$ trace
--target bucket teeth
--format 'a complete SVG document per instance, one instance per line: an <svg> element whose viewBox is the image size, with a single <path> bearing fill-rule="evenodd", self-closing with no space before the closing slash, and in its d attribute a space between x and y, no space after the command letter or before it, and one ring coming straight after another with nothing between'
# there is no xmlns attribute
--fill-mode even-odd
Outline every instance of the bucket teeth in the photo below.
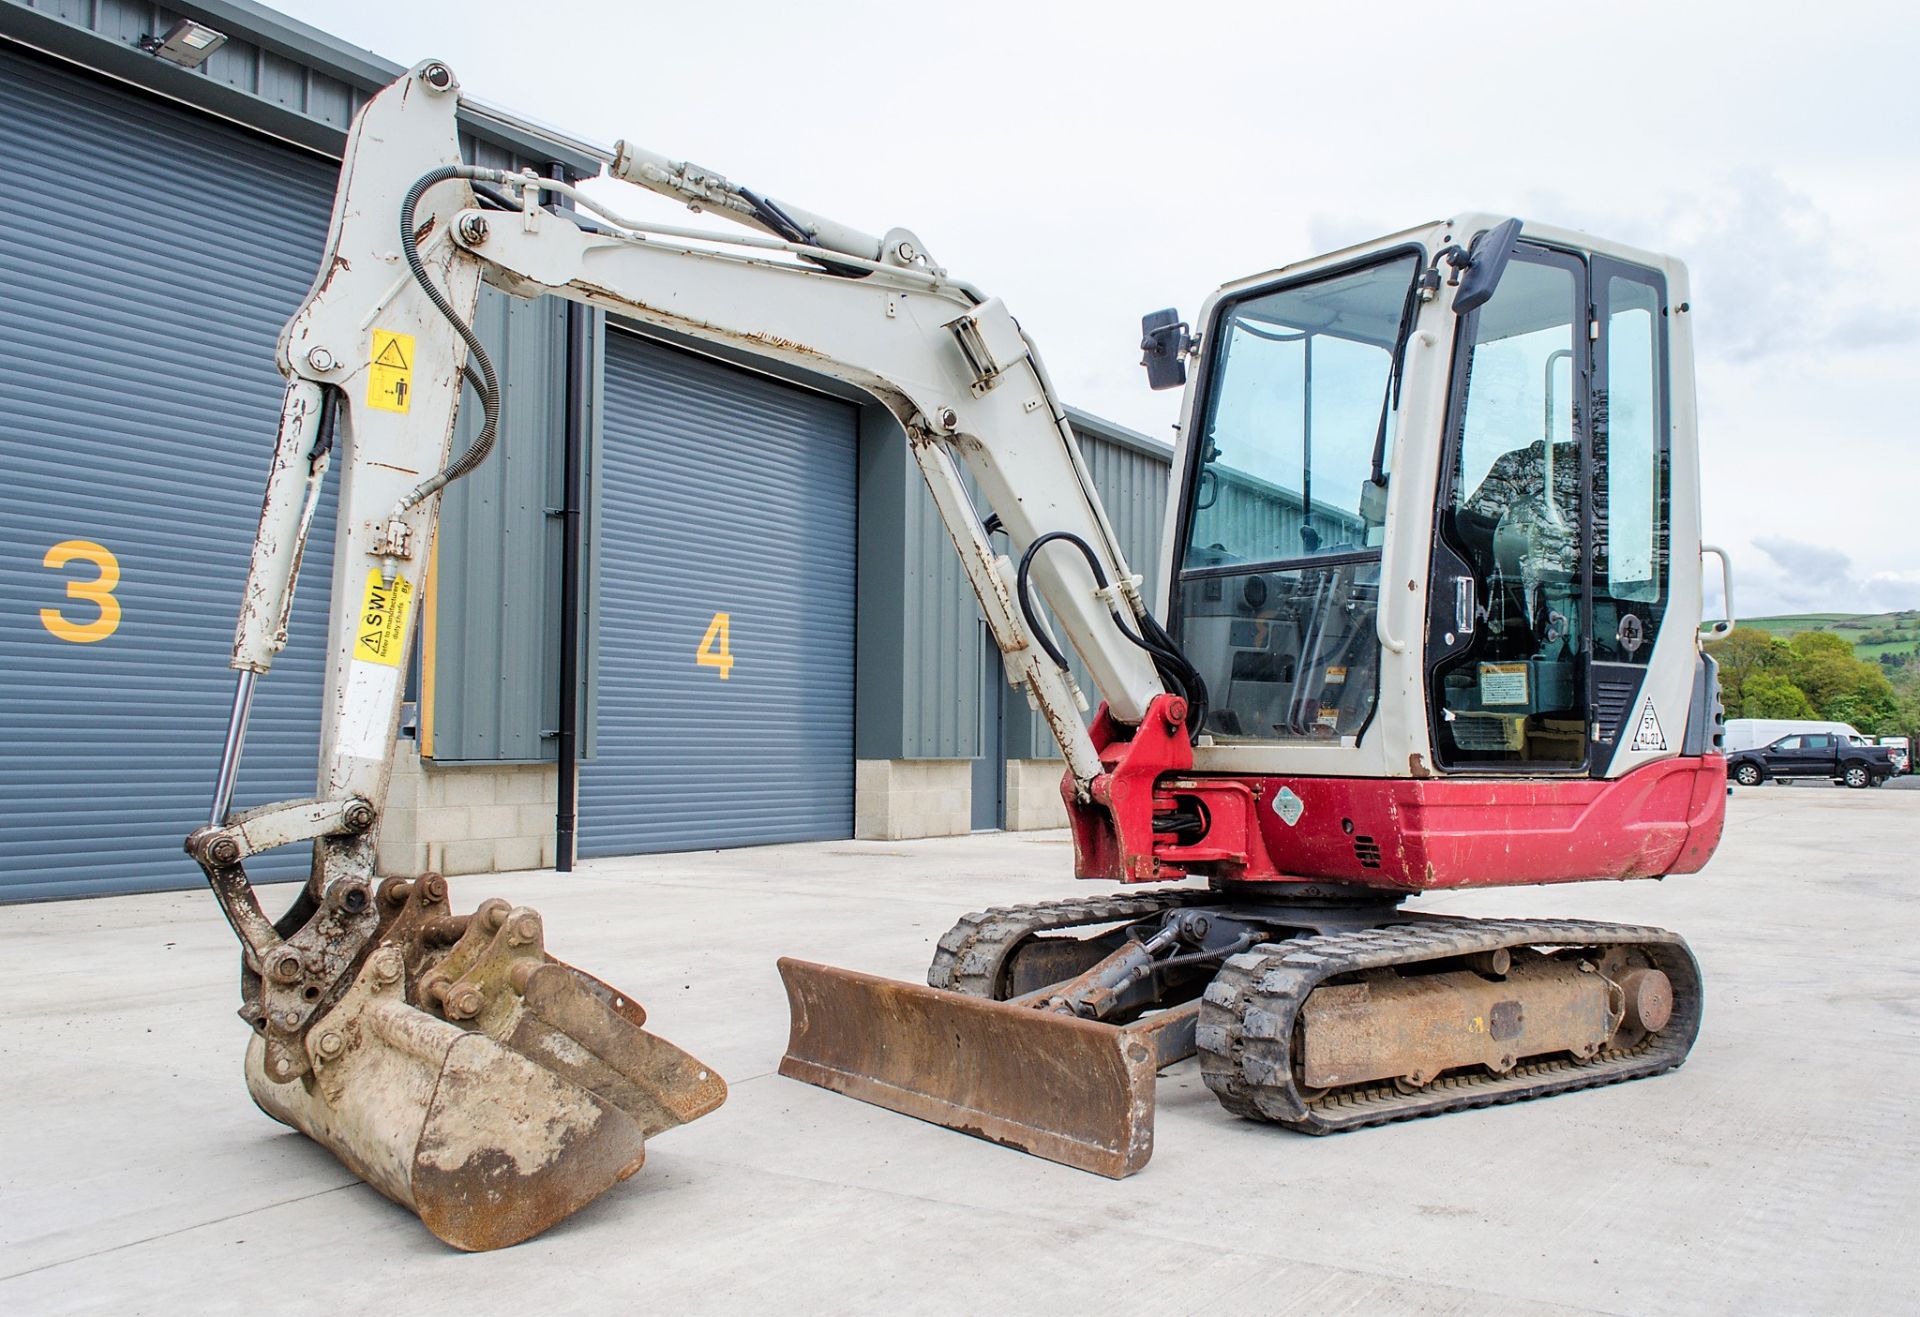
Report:
<svg viewBox="0 0 1920 1317"><path fill-rule="evenodd" d="M545 953L539 914L492 900L463 919L445 913L445 882L431 875L407 887L391 884L382 893L387 919L378 944L338 1002L304 1034L305 1074L284 1080L268 1061L271 1041L257 1035L246 1059L249 1089L263 1111L313 1137L380 1192L414 1211L437 1236L458 1248L477 1251L518 1243L549 1228L641 1168L647 1138L716 1109L726 1098L725 1082L697 1059L641 1027L646 1015L630 997Z"/></svg>

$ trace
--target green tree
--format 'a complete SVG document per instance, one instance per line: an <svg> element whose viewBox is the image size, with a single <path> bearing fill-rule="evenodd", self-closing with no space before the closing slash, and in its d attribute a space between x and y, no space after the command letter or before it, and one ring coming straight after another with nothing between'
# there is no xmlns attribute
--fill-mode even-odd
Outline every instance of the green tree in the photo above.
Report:
<svg viewBox="0 0 1920 1317"><path fill-rule="evenodd" d="M1796 634L1790 638L1785 672L1788 677L1804 692L1815 707L1819 708L1835 696L1851 690L1858 680L1852 646L1847 640L1827 632L1810 631Z"/></svg>
<svg viewBox="0 0 1920 1317"><path fill-rule="evenodd" d="M1909 665L1901 669L1894 683L1895 695L1895 720L1898 725L1886 734L1903 734L1912 736L1920 732L1920 666Z"/></svg>
<svg viewBox="0 0 1920 1317"><path fill-rule="evenodd" d="M1753 627L1736 627L1726 636L1704 646L1719 664L1723 703L1728 717L1754 716L1745 709L1744 693L1747 682L1755 673L1785 668L1790 652L1785 642L1777 639L1765 630Z"/></svg>
<svg viewBox="0 0 1920 1317"><path fill-rule="evenodd" d="M1823 632L1803 632L1790 638L1785 674L1805 695L1818 717L1847 723L1870 735L1893 734L1900 719L1895 691L1881 665L1854 657L1851 644L1841 637Z"/></svg>
<svg viewBox="0 0 1920 1317"><path fill-rule="evenodd" d="M1816 717L1815 711L1806 694L1785 675L1771 671L1759 671L1747 676L1742 694L1742 706L1737 716L1752 718L1788 719Z"/></svg>
<svg viewBox="0 0 1920 1317"><path fill-rule="evenodd" d="M1803 631L1789 642L1788 677L1804 691L1820 717L1853 725L1869 735L1891 735L1899 723L1899 702L1881 664L1853 657L1853 646L1837 635Z"/></svg>

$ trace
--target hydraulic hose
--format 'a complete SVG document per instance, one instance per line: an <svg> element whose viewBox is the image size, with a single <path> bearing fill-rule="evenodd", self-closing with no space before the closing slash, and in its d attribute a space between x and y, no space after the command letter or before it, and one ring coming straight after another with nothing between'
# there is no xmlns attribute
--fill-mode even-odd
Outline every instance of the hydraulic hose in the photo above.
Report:
<svg viewBox="0 0 1920 1317"><path fill-rule="evenodd" d="M1150 614L1142 614L1137 632L1110 603L1109 614L1116 627L1126 639L1149 654L1161 679L1188 703L1187 728L1190 739L1197 738L1204 726L1208 707L1208 692L1203 678L1162 625ZM1049 657L1064 670L1068 660L1037 621L1029 588L1031 566L1038 552L1052 541L1066 541L1081 551L1100 590L1109 589L1110 582L1096 554L1084 540L1068 531L1050 531L1035 538L1028 546L1019 565L1016 585L1021 609L1030 631Z"/></svg>
<svg viewBox="0 0 1920 1317"><path fill-rule="evenodd" d="M422 175L409 189L401 205L399 219L401 249L415 281L433 305L456 330L467 346L471 358L462 373L479 395L483 406L483 424L471 444L447 467L414 487L396 506L396 514L404 512L477 468L488 457L498 437L500 410L497 372L482 342L429 277L419 252L414 219L419 200L432 186L467 174L468 166L444 166Z"/></svg>

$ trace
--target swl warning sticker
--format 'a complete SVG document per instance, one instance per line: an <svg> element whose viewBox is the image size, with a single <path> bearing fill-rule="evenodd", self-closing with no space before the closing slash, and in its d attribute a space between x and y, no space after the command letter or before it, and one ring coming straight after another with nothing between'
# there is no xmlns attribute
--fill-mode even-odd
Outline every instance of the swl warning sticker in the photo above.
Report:
<svg viewBox="0 0 1920 1317"><path fill-rule="evenodd" d="M411 587L405 579L397 577L388 582L378 568L369 571L363 605L358 620L358 632L353 652L354 659L395 667L399 665L404 645L409 617Z"/></svg>
<svg viewBox="0 0 1920 1317"><path fill-rule="evenodd" d="M1297 824L1304 811L1304 801L1288 787L1282 787L1274 799L1273 807L1276 813L1287 826L1291 827Z"/></svg>
<svg viewBox="0 0 1920 1317"><path fill-rule="evenodd" d="M413 335L376 329L373 333L371 360L368 378L368 406L403 414L408 412L412 390L412 378L415 347Z"/></svg>
<svg viewBox="0 0 1920 1317"><path fill-rule="evenodd" d="M1663 751L1667 749L1667 743L1650 698L1644 706L1638 726L1630 748L1635 751Z"/></svg>

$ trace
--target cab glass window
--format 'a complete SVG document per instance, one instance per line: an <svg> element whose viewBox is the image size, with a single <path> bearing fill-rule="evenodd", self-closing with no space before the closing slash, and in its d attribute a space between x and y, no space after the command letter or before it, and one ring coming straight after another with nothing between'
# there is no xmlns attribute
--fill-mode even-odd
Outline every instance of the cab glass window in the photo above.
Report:
<svg viewBox="0 0 1920 1317"><path fill-rule="evenodd" d="M1184 566L1209 567L1231 562L1269 563L1378 548L1383 540L1393 359L1418 260L1411 252L1387 262L1248 299L1222 316L1217 370L1210 396Z"/></svg>

